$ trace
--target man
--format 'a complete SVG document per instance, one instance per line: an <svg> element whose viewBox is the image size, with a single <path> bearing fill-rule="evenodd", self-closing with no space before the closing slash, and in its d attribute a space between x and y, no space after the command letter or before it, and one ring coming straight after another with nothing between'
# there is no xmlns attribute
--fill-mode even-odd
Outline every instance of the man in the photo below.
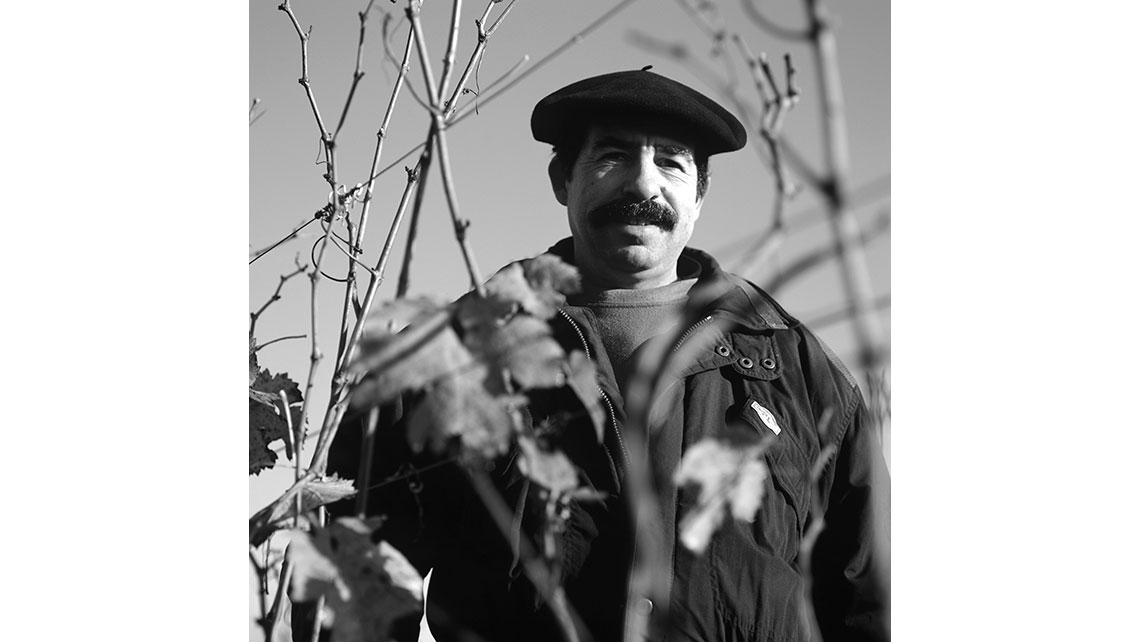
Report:
<svg viewBox="0 0 1140 642"><path fill-rule="evenodd" d="M632 456L650 462L660 500L661 544L668 560L669 605L642 605L668 613L663 638L682 640L807 640L811 634L805 621L802 541L814 519L824 520L810 557L811 603L822 636L828 640L880 640L889 638L889 483L879 445L854 379L821 342L753 284L723 271L708 254L685 247L701 214L709 181L709 155L739 150L747 142L743 125L720 105L685 85L645 70L612 73L576 82L544 98L534 109L530 126L536 139L555 146L548 172L555 198L566 208L571 235L549 251L580 271L582 288L550 323L566 350L582 350L593 359L608 414L601 445L587 437L593 429L569 423L562 445L605 501L572 503L559 565L567 599L594 640L621 640L637 533L622 493ZM374 490L369 510L390 516L381 533L422 570L434 568L426 613L436 639L541 640L561 638L555 617L520 571L513 551L458 471L394 441L377 448L373 480L409 470L406 480ZM699 554L680 543L678 521L698 502L691 489L676 486L672 476L687 449L702 439L738 434L741 428L764 441L764 497L754 521L724 523ZM625 406L640 355L660 336L677 337L677 348L686 345L686 362L668 376L665 395L656 402L645 452L629 453ZM345 422L330 454L330 470L355 478L361 435ZM576 409L573 398L553 392L530 407L533 420ZM506 457L496 476L508 501L526 500L528 491L511 484ZM691 327L672 327L689 300L706 300ZM401 404L385 409L385 423L398 425L406 414Z"/></svg>

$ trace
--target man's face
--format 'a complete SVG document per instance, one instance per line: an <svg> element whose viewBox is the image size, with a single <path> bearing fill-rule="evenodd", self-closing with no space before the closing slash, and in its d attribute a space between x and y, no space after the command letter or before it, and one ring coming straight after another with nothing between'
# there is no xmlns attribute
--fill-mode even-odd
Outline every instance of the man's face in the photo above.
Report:
<svg viewBox="0 0 1140 642"><path fill-rule="evenodd" d="M569 222L574 240L575 260L585 279L598 287L637 288L665 285L676 280L676 261L691 236L703 201L697 195L697 168L692 148L673 138L623 127L596 125L589 129L573 168L564 176L552 170L551 179L557 199L567 207Z"/></svg>

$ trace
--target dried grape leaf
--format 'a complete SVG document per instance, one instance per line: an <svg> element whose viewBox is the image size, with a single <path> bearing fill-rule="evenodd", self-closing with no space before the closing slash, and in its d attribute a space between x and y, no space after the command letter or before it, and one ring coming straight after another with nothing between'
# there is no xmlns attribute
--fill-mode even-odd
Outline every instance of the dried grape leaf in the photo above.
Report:
<svg viewBox="0 0 1140 642"><path fill-rule="evenodd" d="M486 364L492 374L506 371L524 389L559 386L565 383L563 368L565 353L559 344L554 340L550 327L546 322L524 314L518 314L503 324L485 325L474 328L468 333L467 343L476 357ZM492 390L498 391L497 386L492 386Z"/></svg>
<svg viewBox="0 0 1140 642"><path fill-rule="evenodd" d="M500 363L509 371L514 379L524 388L562 386L566 380L561 366L566 354L554 339L549 325L543 321L520 314L491 335L491 348Z"/></svg>
<svg viewBox="0 0 1140 642"><path fill-rule="evenodd" d="M577 269L551 254L543 254L523 263L524 274L534 293L539 305L536 309L527 310L543 318L548 318L554 315L559 307L565 304L565 296L577 293L581 290L581 278Z"/></svg>
<svg viewBox="0 0 1140 642"><path fill-rule="evenodd" d="M330 615L333 642L371 642L386 640L393 621L405 616L414 616L421 611L422 579L409 562L396 549L384 542L375 545L371 539L371 528L358 518L340 518L326 528L310 533L298 532L292 540L289 556L294 569L291 584L291 599L300 602L314 601L324 595Z"/></svg>
<svg viewBox="0 0 1140 642"><path fill-rule="evenodd" d="M392 400L405 391L420 389L435 381L474 365L474 359L450 326L438 320L445 317L434 316L431 326L414 326L380 344L361 345L361 357L354 368L375 369L357 385L352 394L350 402L354 409L375 406Z"/></svg>
<svg viewBox="0 0 1140 642"><path fill-rule="evenodd" d="M249 385L252 386L256 379L259 372L259 368L256 356L256 343L252 332L249 336Z"/></svg>
<svg viewBox="0 0 1140 642"><path fill-rule="evenodd" d="M516 304L537 318L548 319L554 315L559 307L565 304L565 295L580 291L580 278L576 269L553 255L545 254L526 261L513 263L503 268L484 284L488 300L496 302L498 310L504 307L509 312Z"/></svg>
<svg viewBox="0 0 1140 642"><path fill-rule="evenodd" d="M271 533L280 528L294 513L296 506L295 497L300 493L302 513L308 512L325 505L350 497L357 492L352 481L333 475L326 477L301 481L272 503L259 511L249 519L250 541L251 546L259 546Z"/></svg>
<svg viewBox="0 0 1140 642"><path fill-rule="evenodd" d="M557 497L578 489L578 471L562 451L547 452L542 450L532 438L520 435L518 442L522 456L517 461L520 472L532 480L550 490L551 494Z"/></svg>
<svg viewBox="0 0 1140 642"><path fill-rule="evenodd" d="M364 332L362 342L398 333L410 325L420 322L444 310L447 306L446 302L434 297L425 296L410 298L402 298L386 301L377 306L374 306L365 321Z"/></svg>
<svg viewBox="0 0 1140 642"><path fill-rule="evenodd" d="M487 297L481 297L474 293L465 296L458 301L456 313L465 334L482 327L487 327L502 323L517 311L519 305L514 301L493 296L489 292Z"/></svg>
<svg viewBox="0 0 1140 642"><path fill-rule="evenodd" d="M495 309L505 308L508 314L516 305L532 313L542 308L542 302L532 288L525 276L523 267L517 262L508 265L497 272L485 284L486 299L495 304ZM495 316L506 316L500 313Z"/></svg>
<svg viewBox="0 0 1140 642"><path fill-rule="evenodd" d="M464 448L490 458L506 452L511 436L511 420L506 404L518 402L512 397L494 398L482 384L485 370L480 367L438 381L428 389L423 400L411 413L408 424L409 443L418 451L426 443L435 451L442 451L453 437L458 436Z"/></svg>
<svg viewBox="0 0 1140 642"><path fill-rule="evenodd" d="M286 457L291 459L293 454L288 433L288 424L283 414L279 393L284 391L290 404L291 419L295 427L300 421L300 410L301 394L297 383L284 374L271 375L267 369L261 369L250 387L249 415L249 474L257 474L276 463L277 454L267 446L278 439L284 439L286 446Z"/></svg>
<svg viewBox="0 0 1140 642"><path fill-rule="evenodd" d="M745 521L753 519L762 500L767 469L761 458L762 444L744 445L733 445L728 442L707 438L690 447L683 457L674 475L676 485L692 484L698 489L698 499L682 518L680 526L682 543L691 551L702 554L713 534L722 523L726 513L730 511L737 520Z"/></svg>

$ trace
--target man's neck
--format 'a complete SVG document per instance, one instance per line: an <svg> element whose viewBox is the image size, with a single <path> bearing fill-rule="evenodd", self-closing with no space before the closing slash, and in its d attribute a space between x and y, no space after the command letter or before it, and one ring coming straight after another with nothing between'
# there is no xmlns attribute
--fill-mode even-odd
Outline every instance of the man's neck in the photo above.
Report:
<svg viewBox="0 0 1140 642"><path fill-rule="evenodd" d="M640 290L661 287L678 281L676 266L664 274L650 276L635 274L607 274L601 276L582 272L582 284L584 289L595 291L615 290L619 289L634 290Z"/></svg>
<svg viewBox="0 0 1140 642"><path fill-rule="evenodd" d="M659 273L625 273L606 270L602 271L590 269L591 266L578 265L582 279L583 290L594 292L613 290L642 290L663 287L679 281L698 277L702 271L700 264L682 254L666 271Z"/></svg>

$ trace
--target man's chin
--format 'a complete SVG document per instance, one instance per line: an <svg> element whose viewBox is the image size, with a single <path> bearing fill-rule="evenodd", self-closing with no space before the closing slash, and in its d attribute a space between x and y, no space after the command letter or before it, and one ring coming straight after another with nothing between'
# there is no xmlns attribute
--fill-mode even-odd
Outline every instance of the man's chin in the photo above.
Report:
<svg viewBox="0 0 1140 642"><path fill-rule="evenodd" d="M595 229L595 234L606 245L612 248L620 249L626 246L639 246L651 244L664 237L668 232L657 224L637 222L633 223L622 222L606 224Z"/></svg>
<svg viewBox="0 0 1140 642"><path fill-rule="evenodd" d="M626 273L638 272L653 267L657 262L656 253L649 246L632 244L612 248L608 253L608 262L614 268Z"/></svg>
<svg viewBox="0 0 1140 642"><path fill-rule="evenodd" d="M673 225L656 222L640 219L629 219L625 220L610 221L593 226L595 230L602 233L613 230L630 231L643 231L654 230L662 233L666 233L672 230Z"/></svg>

